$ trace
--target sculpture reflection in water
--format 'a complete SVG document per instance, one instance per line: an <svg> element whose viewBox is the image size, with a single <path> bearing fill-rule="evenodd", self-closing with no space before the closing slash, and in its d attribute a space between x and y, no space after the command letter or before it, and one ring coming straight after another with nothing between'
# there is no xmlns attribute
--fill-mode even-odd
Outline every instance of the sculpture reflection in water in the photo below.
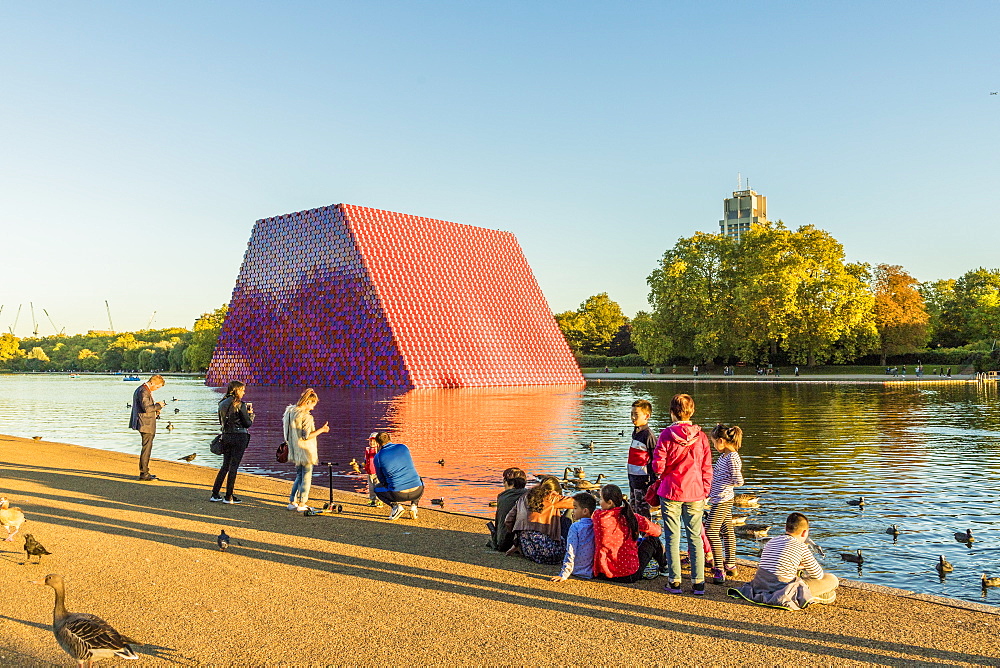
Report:
<svg viewBox="0 0 1000 668"><path fill-rule="evenodd" d="M552 459L580 420L583 389L564 385L500 388L427 389L402 392L383 389L315 388L321 400L313 413L317 424L329 422L331 432L319 440L320 462L335 461L334 489L366 493L366 476L352 472L351 459L362 461L368 434L374 431L390 431L393 441L407 444L426 487L425 498L444 498L448 509L483 513L501 488L500 473L509 466L518 466L532 473L551 473L539 470L543 463ZM252 443L242 463L257 473L289 479L294 477L293 467L275 462L274 450L282 440L281 417L286 406L295 402L303 387L258 387L254 389L256 419ZM328 484L324 466L316 467L313 484L324 487Z"/></svg>

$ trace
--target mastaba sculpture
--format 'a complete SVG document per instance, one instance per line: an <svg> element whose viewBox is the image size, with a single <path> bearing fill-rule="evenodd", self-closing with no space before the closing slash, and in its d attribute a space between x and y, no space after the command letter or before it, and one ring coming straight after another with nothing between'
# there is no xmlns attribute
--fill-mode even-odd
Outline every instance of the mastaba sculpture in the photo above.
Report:
<svg viewBox="0 0 1000 668"><path fill-rule="evenodd" d="M234 379L253 385L277 385L411 388L583 384L582 374L512 233L351 205L340 204L256 221L205 383L220 386Z"/></svg>

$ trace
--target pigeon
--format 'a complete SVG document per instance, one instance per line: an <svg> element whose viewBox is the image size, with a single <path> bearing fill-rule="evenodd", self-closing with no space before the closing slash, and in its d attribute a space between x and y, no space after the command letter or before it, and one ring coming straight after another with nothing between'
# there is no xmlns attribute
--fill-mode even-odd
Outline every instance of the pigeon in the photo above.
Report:
<svg viewBox="0 0 1000 668"><path fill-rule="evenodd" d="M48 555L52 554L43 547L34 537L32 534L24 534L25 541L24 546L24 550L27 556L25 564L29 562L31 556L37 556L39 565L42 554L43 555Z"/></svg>
<svg viewBox="0 0 1000 668"><path fill-rule="evenodd" d="M862 496L857 499L852 499L847 501L847 505L859 507L863 508L866 504L865 500L863 496Z"/></svg>
<svg viewBox="0 0 1000 668"><path fill-rule="evenodd" d="M939 560L935 567L939 574L943 577L945 573L953 572L954 568L953 565L945 559L943 555L939 555Z"/></svg>
<svg viewBox="0 0 1000 668"><path fill-rule="evenodd" d="M230 544L230 538L223 528L217 538L217 543L220 551L226 552Z"/></svg>
<svg viewBox="0 0 1000 668"><path fill-rule="evenodd" d="M189 462L193 461L196 457L198 453L191 453L178 459L181 460Z"/></svg>
<svg viewBox="0 0 1000 668"><path fill-rule="evenodd" d="M956 541L962 543L970 544L975 541L975 539L970 528L963 532L956 532L954 535Z"/></svg>
<svg viewBox="0 0 1000 668"><path fill-rule="evenodd" d="M17 507L10 507L8 499L4 497L0 497L0 525L7 531L6 541L13 541L13 537L17 534L26 519L21 509ZM10 531L13 527L13 532Z"/></svg>
<svg viewBox="0 0 1000 668"><path fill-rule="evenodd" d="M858 564L859 566L863 564L864 561L861 550L857 550L856 553L841 553L840 556L843 561Z"/></svg>
<svg viewBox="0 0 1000 668"><path fill-rule="evenodd" d="M38 441L42 440L42 437L40 436L33 436L32 439L36 441Z"/></svg>
<svg viewBox="0 0 1000 668"><path fill-rule="evenodd" d="M353 473L358 474L362 473L360 466L355 457L348 463L352 468Z"/></svg>
<svg viewBox="0 0 1000 668"><path fill-rule="evenodd" d="M436 462L440 465L443 466L445 465L445 460L443 459L441 459Z"/></svg>

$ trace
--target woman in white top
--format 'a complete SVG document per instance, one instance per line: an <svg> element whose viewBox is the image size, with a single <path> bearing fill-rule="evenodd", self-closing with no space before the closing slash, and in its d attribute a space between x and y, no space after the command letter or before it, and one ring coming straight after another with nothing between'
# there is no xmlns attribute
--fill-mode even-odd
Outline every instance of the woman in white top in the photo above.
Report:
<svg viewBox="0 0 1000 668"><path fill-rule="evenodd" d="M311 412L318 402L318 396L312 388L308 388L301 395L296 404L287 407L283 417L283 432L289 450L288 461L296 465L296 476L289 499L288 510L308 511L307 504L310 492L313 466L318 464L317 435L329 432L328 422L316 430Z"/></svg>

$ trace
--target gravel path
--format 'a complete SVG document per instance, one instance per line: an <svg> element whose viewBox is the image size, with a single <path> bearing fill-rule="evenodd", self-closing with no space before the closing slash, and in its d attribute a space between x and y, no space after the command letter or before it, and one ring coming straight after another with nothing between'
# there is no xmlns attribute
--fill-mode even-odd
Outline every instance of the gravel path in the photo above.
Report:
<svg viewBox="0 0 1000 668"><path fill-rule="evenodd" d="M0 436L0 492L26 512L24 528L53 552L39 565L23 565L22 539L0 543L0 666L73 665L50 633L53 590L28 583L51 572L66 576L68 610L98 614L136 641L141 665L285 666L454 664L739 665L1000 665L1000 616L860 589L842 589L837 603L796 613L756 607L726 599L723 587L712 586L706 599L661 593L660 579L627 586L583 581L548 582L555 569L486 551L483 521L422 507L419 520L386 521L387 510L369 508L360 496L338 493L343 515L309 518L284 509L290 485L284 481L241 474L237 483L242 506L207 502L214 471L180 462L153 461L157 482L136 481L136 457L101 450ZM221 527L234 538L230 552L219 552L214 542ZM326 489L313 487L314 499L323 499Z"/></svg>

